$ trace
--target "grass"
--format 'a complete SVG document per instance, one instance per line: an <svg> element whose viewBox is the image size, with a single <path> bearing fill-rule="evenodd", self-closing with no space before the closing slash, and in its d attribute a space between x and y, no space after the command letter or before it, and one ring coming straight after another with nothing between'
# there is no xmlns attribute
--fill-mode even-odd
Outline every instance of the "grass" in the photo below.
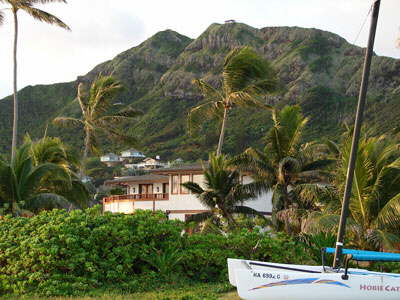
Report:
<svg viewBox="0 0 400 300"><path fill-rule="evenodd" d="M236 291L230 285L217 283L219 284L199 284L177 288L167 288L157 291L145 292L128 294L98 293L90 293L94 296L68 297L44 297L28 295L24 296L9 296L9 295L0 297L0 300L15 300L19 299L40 300L91 300L95 299L102 300L159 300L231 300L237 300L241 299L237 295Z"/></svg>

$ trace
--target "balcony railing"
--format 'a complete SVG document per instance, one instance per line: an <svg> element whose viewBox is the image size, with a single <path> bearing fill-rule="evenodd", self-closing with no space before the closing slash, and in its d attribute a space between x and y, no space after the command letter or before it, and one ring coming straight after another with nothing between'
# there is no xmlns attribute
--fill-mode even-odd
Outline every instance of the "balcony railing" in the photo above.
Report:
<svg viewBox="0 0 400 300"><path fill-rule="evenodd" d="M120 195L116 195L103 198L104 202L127 201L151 201L164 200L168 200L169 198L169 194L167 193L158 193L154 194L136 194Z"/></svg>

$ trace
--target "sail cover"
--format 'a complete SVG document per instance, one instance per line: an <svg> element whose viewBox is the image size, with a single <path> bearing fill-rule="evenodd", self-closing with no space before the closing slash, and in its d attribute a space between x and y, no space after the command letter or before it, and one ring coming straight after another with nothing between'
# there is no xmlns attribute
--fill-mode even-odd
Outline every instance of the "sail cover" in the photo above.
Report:
<svg viewBox="0 0 400 300"><path fill-rule="evenodd" d="M343 249L342 252L344 255L348 255L348 254L352 255L352 259L354 260L361 261L400 261L400 253L379 252L373 251L360 250L350 249ZM324 248L325 253L334 254L335 252L335 248Z"/></svg>

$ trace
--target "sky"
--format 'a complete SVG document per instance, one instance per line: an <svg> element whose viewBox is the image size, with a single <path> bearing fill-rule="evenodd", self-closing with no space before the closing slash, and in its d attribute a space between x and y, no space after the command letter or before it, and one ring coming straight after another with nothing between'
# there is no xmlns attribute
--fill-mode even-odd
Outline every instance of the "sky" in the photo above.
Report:
<svg viewBox="0 0 400 300"><path fill-rule="evenodd" d="M145 1L123 0L68 0L68 4L56 3L37 6L57 16L71 27L71 31L66 31L60 28L36 21L23 12L19 12L18 75L18 89L31 85L73 81L77 76L85 74L98 64L111 59L121 52L139 44L159 31L170 29L192 38L197 38L211 23L221 23L230 18L257 28L272 26L293 26L322 29L338 34L351 43L366 47L369 24L368 18L360 35L356 38L374 0L204 0L200 1L188 0L149 0ZM400 0L382 0L380 16L376 38L375 51L378 55L400 58L400 48L396 48L396 42L400 35ZM0 27L0 98L12 94L12 70L13 20L9 10L4 10L6 17L5 24ZM0 9L7 7L0 4Z"/></svg>

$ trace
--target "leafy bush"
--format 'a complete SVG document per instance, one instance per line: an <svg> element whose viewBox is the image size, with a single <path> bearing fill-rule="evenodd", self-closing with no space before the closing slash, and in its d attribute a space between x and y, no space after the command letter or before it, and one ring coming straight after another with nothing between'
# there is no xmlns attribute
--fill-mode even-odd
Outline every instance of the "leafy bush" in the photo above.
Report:
<svg viewBox="0 0 400 300"><path fill-rule="evenodd" d="M36 292L54 295L61 294L73 294L106 284L114 283L129 282L135 274L144 273L146 264L142 258L150 253L154 253L154 249L163 249L180 239L181 225L174 221L167 221L165 215L161 213L153 214L146 211L139 211L134 215L127 215L97 214L93 209L85 211L74 211L69 214L61 210L54 210L50 212L44 212L32 218L14 218L8 217L0 221L0 230L2 234L0 238L0 292L22 293Z"/></svg>
<svg viewBox="0 0 400 300"><path fill-rule="evenodd" d="M295 243L292 239L283 234L271 235L254 231L250 232L244 231L226 236L210 234L189 236L185 242L185 254L182 262L184 271L187 276L192 279L206 282L218 280L225 280L227 276L227 258L242 258L255 260L281 262L282 263L312 263L312 261L308 260L303 248Z"/></svg>
<svg viewBox="0 0 400 300"><path fill-rule="evenodd" d="M226 259L230 257L302 263L305 257L303 249L292 240L284 235L273 235L245 231L224 236L212 234L190 236L182 233L182 222L168 220L162 212L138 211L134 215L102 214L98 207L82 211L72 211L71 213L61 210L43 212L31 218L16 218L6 217L0 221L0 294L76 295L87 293L93 290L120 290L125 292L135 292L152 289L157 289L161 286L181 282L200 282L227 281L227 268Z"/></svg>

